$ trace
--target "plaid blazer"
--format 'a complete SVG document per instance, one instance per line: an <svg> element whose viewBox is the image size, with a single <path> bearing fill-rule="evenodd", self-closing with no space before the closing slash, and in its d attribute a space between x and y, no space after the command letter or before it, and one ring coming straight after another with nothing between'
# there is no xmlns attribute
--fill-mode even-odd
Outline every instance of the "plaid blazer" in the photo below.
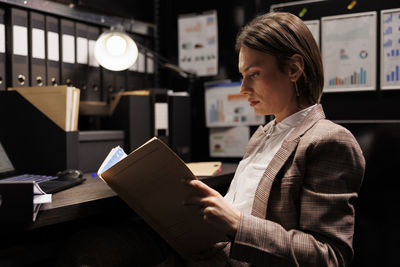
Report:
<svg viewBox="0 0 400 267"><path fill-rule="evenodd" d="M256 192L251 215L242 215L238 231L233 241L225 247L224 251L232 266L246 266L250 265L261 266L345 266L349 264L353 256L352 244L354 229L354 202L357 198L364 174L365 162L361 149L352 134L346 129L326 119L321 105L317 105L293 131L285 140L279 150L268 165L258 186ZM244 158L248 156L260 145L263 133L260 126L250 140Z"/></svg>

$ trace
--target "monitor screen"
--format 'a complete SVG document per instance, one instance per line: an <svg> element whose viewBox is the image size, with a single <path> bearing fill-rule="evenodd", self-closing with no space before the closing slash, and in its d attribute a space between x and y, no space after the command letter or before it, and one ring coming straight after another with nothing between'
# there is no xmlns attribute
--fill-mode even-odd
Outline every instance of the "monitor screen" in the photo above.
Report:
<svg viewBox="0 0 400 267"><path fill-rule="evenodd" d="M3 147L0 141L0 175L2 174L11 172L15 170L15 169L6 153L6 152Z"/></svg>

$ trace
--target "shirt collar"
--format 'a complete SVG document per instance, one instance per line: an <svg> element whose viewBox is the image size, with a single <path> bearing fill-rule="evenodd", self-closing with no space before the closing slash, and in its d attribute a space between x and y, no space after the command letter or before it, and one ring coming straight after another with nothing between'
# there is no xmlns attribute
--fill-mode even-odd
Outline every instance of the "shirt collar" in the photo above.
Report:
<svg viewBox="0 0 400 267"><path fill-rule="evenodd" d="M264 126L263 130L264 132L268 132L272 131L271 135L275 135L292 128L294 128L300 124L307 115L317 104L315 104L311 106L301 110L289 116L283 120L279 123L276 123L276 119L274 119L271 123ZM270 124L273 129L269 128Z"/></svg>

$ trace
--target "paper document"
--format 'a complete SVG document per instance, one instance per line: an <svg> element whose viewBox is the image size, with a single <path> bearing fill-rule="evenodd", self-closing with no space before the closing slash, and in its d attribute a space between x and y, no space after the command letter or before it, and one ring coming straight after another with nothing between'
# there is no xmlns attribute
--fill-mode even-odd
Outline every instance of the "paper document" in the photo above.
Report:
<svg viewBox="0 0 400 267"><path fill-rule="evenodd" d="M183 161L165 144L155 137L124 157L119 147L113 149L102 164L98 172L99 176L143 219L155 230L180 254L185 257L191 257L209 248L217 242L229 240L224 234L203 220L198 208L193 206L183 206L183 201L190 192L190 188L181 183L181 179L197 179Z"/></svg>
<svg viewBox="0 0 400 267"><path fill-rule="evenodd" d="M32 221L35 221L38 213L42 204L47 203L51 203L52 201L52 194L46 194L40 187L36 182L33 182L33 212Z"/></svg>
<svg viewBox="0 0 400 267"><path fill-rule="evenodd" d="M221 169L222 163L217 161L212 161L214 162L196 162L186 163L186 164L191 171L197 176L211 176L221 172Z"/></svg>
<svg viewBox="0 0 400 267"><path fill-rule="evenodd" d="M76 131L78 125L80 90L74 87L62 86L48 86L26 87L9 88L9 90L15 90L56 124L65 131Z"/></svg>

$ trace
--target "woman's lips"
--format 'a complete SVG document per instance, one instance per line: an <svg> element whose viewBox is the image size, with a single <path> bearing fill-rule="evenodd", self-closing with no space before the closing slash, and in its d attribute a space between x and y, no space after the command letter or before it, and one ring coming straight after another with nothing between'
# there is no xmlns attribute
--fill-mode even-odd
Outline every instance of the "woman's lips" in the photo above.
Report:
<svg viewBox="0 0 400 267"><path fill-rule="evenodd" d="M252 107L258 104L259 102L260 101L252 100L249 99L248 101L249 101L251 107Z"/></svg>

